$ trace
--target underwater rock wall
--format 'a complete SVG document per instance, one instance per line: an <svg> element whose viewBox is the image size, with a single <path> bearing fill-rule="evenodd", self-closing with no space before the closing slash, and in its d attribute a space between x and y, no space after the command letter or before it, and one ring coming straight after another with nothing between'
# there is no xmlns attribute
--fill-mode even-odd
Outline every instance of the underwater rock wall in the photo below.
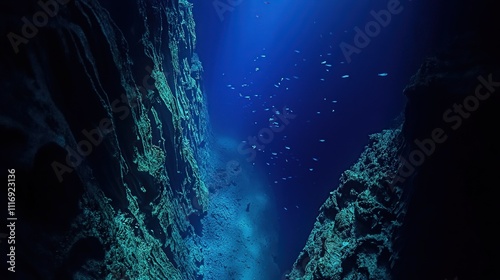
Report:
<svg viewBox="0 0 500 280"><path fill-rule="evenodd" d="M208 191L201 179L202 161L207 155L206 136L210 134L204 96L201 87L202 66L195 52L196 42L192 5L186 1L139 0L135 1L47 0L38 2L3 1L0 9L1 33L7 35L1 42L1 79L2 99L0 117L2 168L16 168L17 181L17 266L20 279L169 279L196 279L203 262L199 241L194 238L208 203Z"/></svg>
<svg viewBox="0 0 500 280"><path fill-rule="evenodd" d="M400 156L401 164L396 179L403 188L403 196L407 202L407 211L405 220L397 235L398 239L395 243L397 257L393 264L393 279L498 279L496 255L500 247L498 235L494 233L495 225L500 224L500 208L496 188L498 181L497 171L500 167L500 155L498 131L500 98L500 62L499 45L473 33L459 37L447 50L426 60L405 90L408 102L405 112L405 122L402 132L407 143Z"/></svg>
<svg viewBox="0 0 500 280"><path fill-rule="evenodd" d="M500 223L500 207L495 191L497 179L496 171L500 168L497 130L500 116L497 110L500 100L496 94L500 89L500 56L486 52L477 53L470 49L470 43L459 42L452 49L427 59L404 91L408 99L403 128L383 131L370 137L370 142L356 164L341 175L339 186L323 204L307 243L295 262L288 279L491 279L497 275L495 256L500 247L493 228Z"/></svg>
<svg viewBox="0 0 500 280"><path fill-rule="evenodd" d="M497 171L500 167L500 155L498 131L500 98L500 46L494 35L500 33L499 26L494 20L496 11L487 1L471 2L442 3L443 7L453 7L453 11L443 10L454 14L447 24L436 28L442 28L441 48L425 60L404 90L407 100L402 128L389 130L374 135L357 163L342 175L340 183L320 209L315 225L304 248L295 262L287 279L426 279L497 279L498 275L496 256L500 248L495 228L500 222L500 206L495 190L498 183Z"/></svg>
<svg viewBox="0 0 500 280"><path fill-rule="evenodd" d="M394 249L391 241L402 221L404 211L399 203L400 189L391 183L398 166L398 148L402 143L401 133L400 129L390 129L370 136L370 143L365 149L357 163L342 174L338 188L330 193L329 198L321 207L313 229L304 248L298 257L287 279L333 279L337 280L346 279L390 279L390 260Z"/></svg>
<svg viewBox="0 0 500 280"><path fill-rule="evenodd" d="M342 174L339 186L323 204L307 243L295 262L288 279L455 279L491 279L496 275L494 257L500 247L492 225L500 223L498 216L500 209L495 193L496 179L495 171L500 168L497 130L500 117L497 109L500 104L500 98L495 94L500 88L500 56L487 52L476 53L469 42L459 40L450 49L425 61L404 91L408 99L402 128L387 130L370 136L370 142L356 164Z"/></svg>

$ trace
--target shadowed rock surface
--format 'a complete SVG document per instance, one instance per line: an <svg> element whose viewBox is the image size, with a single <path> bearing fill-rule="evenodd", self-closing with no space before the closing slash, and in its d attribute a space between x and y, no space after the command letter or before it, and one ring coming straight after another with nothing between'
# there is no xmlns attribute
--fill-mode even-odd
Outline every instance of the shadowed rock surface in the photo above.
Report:
<svg viewBox="0 0 500 280"><path fill-rule="evenodd" d="M357 163L342 175L339 186L323 205L307 243L295 263L288 279L497 279L496 254L500 248L495 228L500 222L498 215L500 208L495 190L496 171L500 168L498 142L500 71L499 43L491 34L498 34L499 27L492 18L495 11L488 1L462 1L451 4L446 2L440 4L453 6L441 27L442 50L425 60L404 91L408 99L401 127L370 136L371 141Z"/></svg>
<svg viewBox="0 0 500 280"><path fill-rule="evenodd" d="M185 1L54 1L48 9L34 2L5 1L0 4L1 34L11 34L12 40L1 40L1 79L2 98L0 118L2 169L16 168L17 184L17 276L21 279L149 279L198 279L203 260L200 242L195 240L199 220L205 215L208 203L208 190L201 179L201 170L207 150L205 137L210 136L204 98L200 86L202 67L195 52L196 42L191 4ZM23 27L23 16L32 21L36 13L47 13L51 12L45 25ZM12 33L26 38L13 37Z"/></svg>

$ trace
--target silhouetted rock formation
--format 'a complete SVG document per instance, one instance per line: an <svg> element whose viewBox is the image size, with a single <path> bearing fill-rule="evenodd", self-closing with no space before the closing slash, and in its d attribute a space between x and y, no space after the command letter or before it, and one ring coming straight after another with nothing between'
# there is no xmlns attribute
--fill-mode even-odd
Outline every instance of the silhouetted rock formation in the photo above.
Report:
<svg viewBox="0 0 500 280"><path fill-rule="evenodd" d="M200 243L194 239L201 232L199 221L206 211L208 195L200 173L207 147L205 137L209 135L204 96L200 88L200 75L203 70L195 52L196 39L191 4L185 1L82 1L3 1L0 5L2 40L0 59L2 100L0 118L2 169L15 168L17 179L17 276L21 279L137 279L141 276L150 279L197 279L203 260ZM6 242L1 242L2 252L6 252Z"/></svg>
<svg viewBox="0 0 500 280"><path fill-rule="evenodd" d="M425 60L404 91L408 99L402 128L388 130L374 136L357 163L342 175L339 186L322 206L313 230L303 250L294 265L287 279L399 279L403 280L454 279L498 279L496 252L500 249L495 226L500 224L500 207L495 192L500 155L498 129L499 120L500 64L499 43L493 34L499 34L500 27L495 20L495 6L486 1L466 1L450 3L446 1L440 3L447 21L438 27L442 50Z"/></svg>

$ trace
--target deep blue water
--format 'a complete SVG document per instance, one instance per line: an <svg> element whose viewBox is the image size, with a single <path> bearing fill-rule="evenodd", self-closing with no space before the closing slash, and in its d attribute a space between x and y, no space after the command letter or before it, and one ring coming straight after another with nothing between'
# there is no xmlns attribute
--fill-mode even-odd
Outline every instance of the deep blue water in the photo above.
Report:
<svg viewBox="0 0 500 280"><path fill-rule="evenodd" d="M290 268L305 243L314 223L319 208L338 183L341 172L349 168L357 159L368 141L368 135L396 125L396 120L404 110L405 98L402 92L424 57L436 51L439 41L433 30L437 29L433 14L439 9L434 5L425 5L416 1L400 1L398 7L399 13L393 14L385 27L379 25L380 29L360 51L351 55L348 63L340 47L341 41L354 46L355 27L363 28L374 19L372 11L387 10L390 2L395 5L397 1L281 1L233 1L232 11L224 11L221 18L214 7L216 1L196 0L194 4L194 14L197 26L197 50L204 67L203 81L209 104L209 114L216 134L241 142L264 131L269 132L269 118L273 117L273 107L283 113L283 108L288 108L291 115L281 131L266 135L265 148L250 161L267 176L263 179L276 197L276 210L279 215L279 254L276 260L282 269ZM242 153L239 160L243 161L249 158L249 154Z"/></svg>

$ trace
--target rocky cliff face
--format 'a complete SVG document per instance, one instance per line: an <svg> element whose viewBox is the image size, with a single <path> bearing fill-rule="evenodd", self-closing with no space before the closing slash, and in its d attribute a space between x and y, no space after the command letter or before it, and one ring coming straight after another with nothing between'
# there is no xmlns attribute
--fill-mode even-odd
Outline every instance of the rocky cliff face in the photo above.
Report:
<svg viewBox="0 0 500 280"><path fill-rule="evenodd" d="M500 152L496 143L500 140L497 133L500 116L498 112L500 81L500 56L484 47L477 48L477 40L467 36L465 41L459 40L449 51L427 60L405 90L408 99L405 124L402 131L407 144L401 155L401 166L397 176L406 198L407 215L395 242L398 258L394 263L394 279L497 279L495 253L499 248L497 237L492 231L500 221L497 215L500 209L495 193L496 179L495 172L500 166L498 159Z"/></svg>
<svg viewBox="0 0 500 280"><path fill-rule="evenodd" d="M300 254L288 279L390 279L391 263L391 257L394 249L391 241L396 231L401 226L402 215L398 217L401 212L399 200L400 189L392 185L392 179L398 163L398 147L402 142L399 129L385 131L371 136L371 142L355 165L350 169L344 172L340 180L340 185L337 190L331 192L330 196L320 209L320 213L304 249Z"/></svg>
<svg viewBox="0 0 500 280"><path fill-rule="evenodd" d="M0 10L2 42L0 60L2 97L0 118L2 170L14 169L17 180L16 197L16 266L19 279L137 279L141 276L150 279L196 279L203 262L199 242L194 239L207 206L207 190L201 178L201 159L206 156L205 135L209 135L204 97L200 85L202 67L195 52L196 42L191 4L186 1L155 1L143 0L119 2L115 1L48 0L37 2L3 1Z"/></svg>
<svg viewBox="0 0 500 280"><path fill-rule="evenodd" d="M453 13L440 39L447 47L427 59L411 80L404 92L408 99L401 128L393 129L371 136L371 141L357 163L342 175L339 186L323 205L307 243L297 259L287 279L497 279L495 255L500 248L494 226L500 223L498 215L500 208L495 193L496 179L495 171L500 167L497 130L499 121L500 59L498 44L492 34L498 34L498 25L492 21L494 10L487 1L468 3L464 1L442 6L453 7Z"/></svg>

